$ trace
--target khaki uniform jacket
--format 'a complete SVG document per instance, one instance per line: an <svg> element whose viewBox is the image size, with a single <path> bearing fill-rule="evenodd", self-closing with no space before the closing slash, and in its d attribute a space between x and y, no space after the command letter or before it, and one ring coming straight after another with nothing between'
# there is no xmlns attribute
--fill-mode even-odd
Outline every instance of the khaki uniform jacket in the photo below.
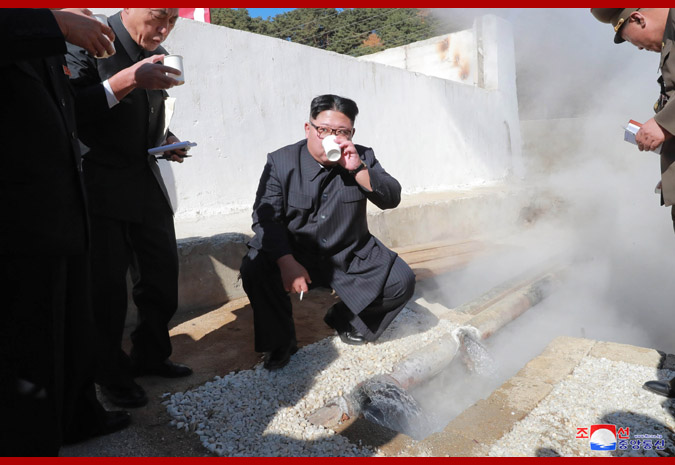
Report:
<svg viewBox="0 0 675 465"><path fill-rule="evenodd" d="M674 10L670 9L664 33L660 64L661 77L659 79L662 89L662 96L655 106L656 114L655 121L668 132L675 135L675 15ZM675 205L675 136L664 143L661 152L661 161L662 183L663 202L666 206ZM665 102L664 94L668 101Z"/></svg>

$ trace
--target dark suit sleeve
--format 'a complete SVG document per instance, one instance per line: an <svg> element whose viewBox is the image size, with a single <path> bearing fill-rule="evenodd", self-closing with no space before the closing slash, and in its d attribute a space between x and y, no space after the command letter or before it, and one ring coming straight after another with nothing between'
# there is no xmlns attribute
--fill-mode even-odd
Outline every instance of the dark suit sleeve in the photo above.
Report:
<svg viewBox="0 0 675 465"><path fill-rule="evenodd" d="M75 90L76 98L76 112L78 121L88 121L95 120L104 115L109 108L102 81L98 72L96 61L87 51L82 48L72 44L67 44L67 50L66 59L68 67L71 73L70 81Z"/></svg>
<svg viewBox="0 0 675 465"><path fill-rule="evenodd" d="M376 158L372 149L368 147L361 156L368 166L368 172L370 177L372 192L365 192L368 199L382 210L395 208L400 203L401 195L401 185L397 180L387 173Z"/></svg>
<svg viewBox="0 0 675 465"><path fill-rule="evenodd" d="M58 55L62 55L66 52L65 39L51 11L47 9L4 9L0 10L0 42L3 46L0 56L0 66L7 66L17 61Z"/></svg>
<svg viewBox="0 0 675 465"><path fill-rule="evenodd" d="M267 161L260 180L253 209L253 224L252 228L256 236L256 243L271 259L275 261L282 256L292 253L288 237L288 233L285 223L285 201L281 182L278 178L273 157L268 154Z"/></svg>

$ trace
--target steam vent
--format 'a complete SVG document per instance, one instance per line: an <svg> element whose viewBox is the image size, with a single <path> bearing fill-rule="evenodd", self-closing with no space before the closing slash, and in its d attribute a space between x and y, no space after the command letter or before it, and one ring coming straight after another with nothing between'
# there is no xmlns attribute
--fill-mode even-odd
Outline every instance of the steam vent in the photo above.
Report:
<svg viewBox="0 0 675 465"><path fill-rule="evenodd" d="M192 367L194 375L184 378L138 377L150 400L147 406L132 410L132 425L123 431L62 449L62 456L281 456L285 457L474 456L675 456L675 402L643 389L644 382L675 378L675 347L671 277L675 275L675 246L671 216L653 190L660 178L659 155L639 151L622 139L629 119L648 121L660 88L655 84L658 57L612 41L614 33L584 9L431 9L451 32L356 58L262 35L181 18L165 45L184 60L186 84L169 90L175 101L171 132L198 144L184 164L159 162L174 208L180 261L179 309L170 326L174 360ZM284 369L264 370L261 354L254 351L253 313L238 273L251 236L251 209L267 154L304 138L310 100L327 92L354 98L360 108L353 142L373 148L378 160L404 189L399 207L384 211L368 203L368 230L412 267L416 277L415 295L376 343L347 346L323 320L326 310L341 299L330 289L314 288L300 296L290 293L299 349ZM129 333L136 317L134 309L127 322ZM95 13L113 14L115 9L91 9Z"/></svg>

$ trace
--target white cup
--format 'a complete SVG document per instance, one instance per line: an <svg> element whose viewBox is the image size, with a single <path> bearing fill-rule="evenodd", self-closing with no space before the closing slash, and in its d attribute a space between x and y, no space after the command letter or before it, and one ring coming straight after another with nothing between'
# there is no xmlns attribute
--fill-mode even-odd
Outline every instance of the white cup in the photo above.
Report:
<svg viewBox="0 0 675 465"><path fill-rule="evenodd" d="M322 144L327 157L329 161L334 162L338 161L342 155L341 150L339 146L336 142L336 135L329 135L322 140Z"/></svg>
<svg viewBox="0 0 675 465"><path fill-rule="evenodd" d="M101 14L97 14L93 15L93 17L103 24L107 26L109 25L108 23L108 19L105 15ZM109 54L106 50L102 56L96 56L96 58L105 59L105 58L109 58L113 54ZM115 51L114 43L111 42L111 45L113 49L113 53L114 55ZM109 38L104 33L104 37L110 42Z"/></svg>
<svg viewBox="0 0 675 465"><path fill-rule="evenodd" d="M181 74L179 75L167 73L168 76L179 81L178 85L182 85L185 81L184 77L183 60L182 55L166 55L164 58L163 65L171 67L180 70Z"/></svg>

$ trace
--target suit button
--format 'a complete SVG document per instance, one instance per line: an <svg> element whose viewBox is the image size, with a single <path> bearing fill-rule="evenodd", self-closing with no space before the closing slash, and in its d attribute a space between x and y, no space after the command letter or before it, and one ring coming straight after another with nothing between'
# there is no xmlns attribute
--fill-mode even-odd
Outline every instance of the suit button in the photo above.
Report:
<svg viewBox="0 0 675 465"><path fill-rule="evenodd" d="M325 244L326 242L327 244L327 239L325 238L323 238L322 237L321 242Z"/></svg>
<svg viewBox="0 0 675 465"><path fill-rule="evenodd" d="M324 214L323 214L319 216L321 217L320 218L323 220L324 220L328 217Z"/></svg>
<svg viewBox="0 0 675 465"><path fill-rule="evenodd" d="M326 196L328 195L324 193L325 194L322 194L321 198L323 199L321 200L326 200L328 196Z"/></svg>
<svg viewBox="0 0 675 465"><path fill-rule="evenodd" d="M62 106L64 107L66 106L66 102L65 99L62 98L61 101Z"/></svg>
<svg viewBox="0 0 675 465"><path fill-rule="evenodd" d="M154 113L154 107L151 107L150 110L151 113Z"/></svg>

